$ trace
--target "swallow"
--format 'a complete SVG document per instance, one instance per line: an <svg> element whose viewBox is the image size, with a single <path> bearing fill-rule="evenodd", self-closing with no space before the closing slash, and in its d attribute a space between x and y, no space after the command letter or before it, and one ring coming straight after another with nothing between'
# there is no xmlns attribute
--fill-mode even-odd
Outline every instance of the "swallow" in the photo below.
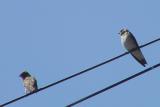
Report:
<svg viewBox="0 0 160 107"><path fill-rule="evenodd" d="M147 63L144 56L143 55L135 38L133 34L127 29L123 28L124 29L121 29L119 33L121 37L121 43L123 44L127 51L132 51L130 50L137 49L129 53L135 58L135 60L141 64L141 65L145 67L145 66Z"/></svg>
<svg viewBox="0 0 160 107"><path fill-rule="evenodd" d="M27 94L35 91L38 89L37 83L37 79L36 81L35 77L33 77L26 71L23 72L19 75L22 79L25 90L26 95Z"/></svg>

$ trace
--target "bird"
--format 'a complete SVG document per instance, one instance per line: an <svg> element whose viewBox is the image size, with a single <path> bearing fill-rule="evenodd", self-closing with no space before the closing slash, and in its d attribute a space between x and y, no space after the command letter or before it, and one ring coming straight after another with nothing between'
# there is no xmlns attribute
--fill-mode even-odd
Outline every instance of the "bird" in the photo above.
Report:
<svg viewBox="0 0 160 107"><path fill-rule="evenodd" d="M26 71L23 72L19 75L22 79L25 90L25 94L28 94L37 90L38 88L37 83L37 79L36 81L35 77L33 77Z"/></svg>
<svg viewBox="0 0 160 107"><path fill-rule="evenodd" d="M134 57L132 58L136 58L134 59L141 64L141 65L145 67L147 63L144 56L143 55L136 40L134 36L127 28L122 28L124 29L121 29L119 33L121 38L121 43L123 44L127 51L132 51L130 50L137 49L129 53Z"/></svg>

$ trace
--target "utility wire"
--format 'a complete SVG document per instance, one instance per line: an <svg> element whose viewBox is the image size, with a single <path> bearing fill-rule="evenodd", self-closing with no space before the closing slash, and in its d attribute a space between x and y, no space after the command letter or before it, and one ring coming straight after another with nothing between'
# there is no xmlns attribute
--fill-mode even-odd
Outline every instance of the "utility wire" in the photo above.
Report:
<svg viewBox="0 0 160 107"><path fill-rule="evenodd" d="M89 68L81 71L77 73L67 77L63 79L57 81L41 88L40 88L37 90L33 92L19 97L5 103L1 105L0 106L1 107L2 106L3 107L7 105L17 101L31 95L46 89L50 87L54 86L65 81L80 75L92 70L101 66L117 59L130 53L131 52L135 51L137 48L135 49L130 50L132 51L126 52L125 52L115 57L105 61ZM156 42L160 41L160 38L158 38L145 44L138 47L138 48L142 48L146 46L150 45Z"/></svg>
<svg viewBox="0 0 160 107"><path fill-rule="evenodd" d="M160 66L160 63L157 64L144 70L129 77L120 81L113 84L103 89L89 95L74 102L66 106L67 107L71 107L80 103L90 98L102 93L106 91L108 91L113 88L119 85L121 85L121 84L126 82L141 75L146 73Z"/></svg>

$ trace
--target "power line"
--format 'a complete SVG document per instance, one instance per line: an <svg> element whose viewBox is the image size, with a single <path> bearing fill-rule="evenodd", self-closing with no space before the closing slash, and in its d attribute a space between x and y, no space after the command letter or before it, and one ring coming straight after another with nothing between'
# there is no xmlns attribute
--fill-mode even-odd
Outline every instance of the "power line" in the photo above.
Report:
<svg viewBox="0 0 160 107"><path fill-rule="evenodd" d="M125 52L115 57L105 61L89 68L81 71L77 73L67 77L63 79L57 81L41 88L40 88L34 92L21 96L5 103L0 106L5 106L12 103L24 98L33 94L39 92L48 88L56 85L72 78L80 75L92 70L101 66L117 59L130 53L131 52L136 50L138 48L135 49L130 50L132 51L126 52ZM144 47L152 44L156 42L160 41L160 38L159 38L157 39L156 39L145 44L138 47L139 48L143 48Z"/></svg>
<svg viewBox="0 0 160 107"><path fill-rule="evenodd" d="M160 63L157 64L142 71L131 76L116 83L114 83L114 84L107 87L94 93L87 96L83 98L81 98L81 99L74 102L66 106L67 107L71 107L80 103L90 98L102 93L111 89L117 86L130 80L143 74L149 72L149 71L154 69L160 66Z"/></svg>

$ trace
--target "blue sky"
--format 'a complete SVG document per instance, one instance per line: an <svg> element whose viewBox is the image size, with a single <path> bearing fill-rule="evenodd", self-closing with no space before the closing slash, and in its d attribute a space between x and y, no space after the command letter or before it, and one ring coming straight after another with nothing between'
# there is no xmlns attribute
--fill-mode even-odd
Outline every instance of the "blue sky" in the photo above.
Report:
<svg viewBox="0 0 160 107"><path fill-rule="evenodd" d="M125 0L47 0L0 0L0 69L1 75L0 82L1 84L0 99L1 104L20 96L24 95L24 89L19 74L25 70L28 70L31 74L37 78L39 87L42 87L46 85L78 72L115 56L125 52L125 49L121 46L120 37L117 33L124 27L128 28L135 36L140 45L160 37L160 26L159 22L160 16L159 12L160 8L159 6L160 2L159 0L135 0L133 1ZM21 100L5 107L40 107L44 106L51 107L62 107L103 88L140 71L145 69L130 56L132 55L127 55L119 59L78 77L72 79ZM130 81L109 91L94 97L76 106L77 107L138 107L143 107L160 106L159 99L160 95L159 91L160 87L159 83L160 79L160 73L158 68L144 75ZM160 45L159 42L142 49L142 51L148 63L148 67L160 62L160 58L159 54L160 50Z"/></svg>

